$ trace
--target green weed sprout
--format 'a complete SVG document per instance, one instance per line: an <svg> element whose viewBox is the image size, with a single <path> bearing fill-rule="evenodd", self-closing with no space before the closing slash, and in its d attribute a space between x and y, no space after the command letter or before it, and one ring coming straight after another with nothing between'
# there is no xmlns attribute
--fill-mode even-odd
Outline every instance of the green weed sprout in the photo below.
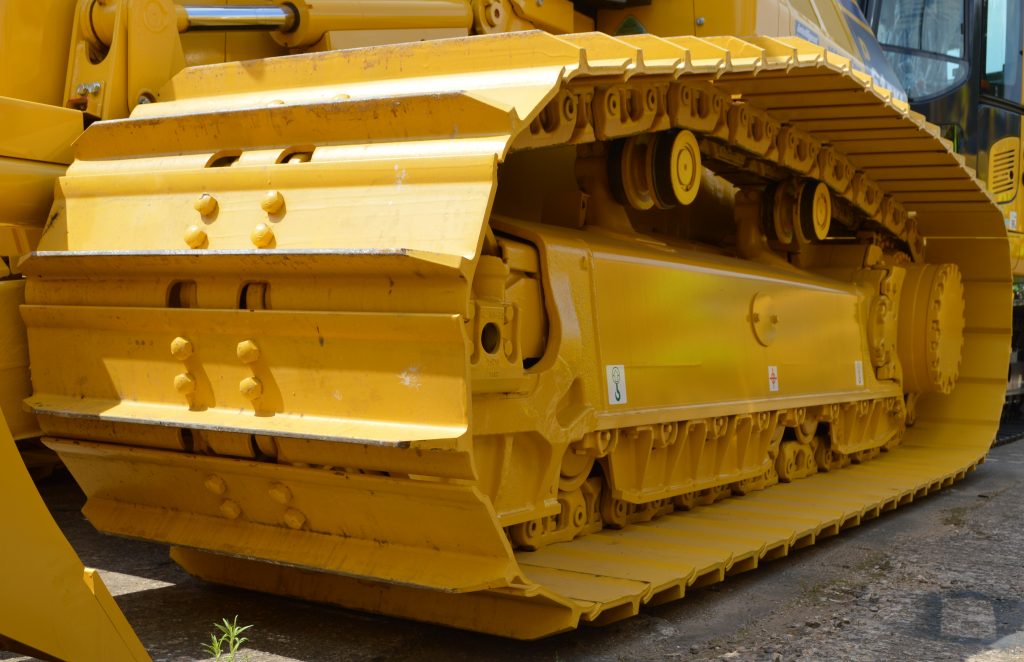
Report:
<svg viewBox="0 0 1024 662"><path fill-rule="evenodd" d="M206 652L218 662L236 662L236 657L242 645L247 642L248 638L241 636L246 630L251 629L252 625L239 626L237 622L238 616L236 615L230 623L226 618L222 619L222 623L214 623L214 627L221 633L219 637L214 632L210 634L211 643L202 645Z"/></svg>

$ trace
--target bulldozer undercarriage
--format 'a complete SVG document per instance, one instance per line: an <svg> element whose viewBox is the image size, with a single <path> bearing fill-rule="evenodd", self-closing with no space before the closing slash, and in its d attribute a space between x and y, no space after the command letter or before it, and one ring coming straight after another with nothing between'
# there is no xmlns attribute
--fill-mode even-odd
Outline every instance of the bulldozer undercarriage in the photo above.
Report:
<svg viewBox="0 0 1024 662"><path fill-rule="evenodd" d="M49 447L58 452L90 498L84 512L100 530L170 543L174 560L202 579L512 637L531 638L623 618L782 556L951 484L983 460L1000 415L1010 319L998 303L1009 290L1003 218L938 130L833 54L797 39L565 35L533 32L299 56L187 70L174 79L172 99L139 107L131 119L97 124L83 136L40 249L23 264L35 410Z"/></svg>

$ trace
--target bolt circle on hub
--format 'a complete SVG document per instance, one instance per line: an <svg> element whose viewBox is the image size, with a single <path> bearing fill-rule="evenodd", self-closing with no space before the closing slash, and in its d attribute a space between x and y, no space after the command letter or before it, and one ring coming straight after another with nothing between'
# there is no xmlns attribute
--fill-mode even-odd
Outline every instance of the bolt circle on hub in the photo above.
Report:
<svg viewBox="0 0 1024 662"><path fill-rule="evenodd" d="M661 133L655 140L652 167L654 191L659 207L669 208L678 204L687 205L695 201L699 188L702 169L699 145L695 136L689 131L682 130Z"/></svg>
<svg viewBox="0 0 1024 662"><path fill-rule="evenodd" d="M904 390L912 393L935 392L946 394L951 392L958 378L964 342L965 313L964 292L960 271L955 264L918 265L908 268L904 281L899 310L898 352L904 375Z"/></svg>

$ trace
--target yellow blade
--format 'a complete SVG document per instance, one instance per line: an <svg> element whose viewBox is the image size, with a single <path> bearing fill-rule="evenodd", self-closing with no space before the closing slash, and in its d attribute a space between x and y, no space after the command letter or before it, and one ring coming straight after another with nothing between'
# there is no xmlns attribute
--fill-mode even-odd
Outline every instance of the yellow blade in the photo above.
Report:
<svg viewBox="0 0 1024 662"><path fill-rule="evenodd" d="M150 660L148 655L95 570L85 568L51 517L19 456L5 421L0 413L0 498L6 505L3 517L4 534L0 539L0 562L5 570L0 586L0 647L31 655L85 661Z"/></svg>

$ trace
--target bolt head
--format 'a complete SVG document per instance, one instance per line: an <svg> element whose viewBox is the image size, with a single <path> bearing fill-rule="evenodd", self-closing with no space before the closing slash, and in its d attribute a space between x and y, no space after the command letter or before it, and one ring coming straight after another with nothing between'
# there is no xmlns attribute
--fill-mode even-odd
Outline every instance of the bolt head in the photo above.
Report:
<svg viewBox="0 0 1024 662"><path fill-rule="evenodd" d="M259 223L253 230L250 237L253 244L258 248L266 248L272 245L275 239L273 229L265 223Z"/></svg>
<svg viewBox="0 0 1024 662"><path fill-rule="evenodd" d="M305 515L299 511L294 509L288 509L284 514L283 518L285 523L289 528L297 530L303 527L306 521Z"/></svg>
<svg viewBox="0 0 1024 662"><path fill-rule="evenodd" d="M218 495L224 494L227 488L225 481L219 475L211 474L205 479L204 484L205 488L212 493Z"/></svg>
<svg viewBox="0 0 1024 662"><path fill-rule="evenodd" d="M213 214L218 208L218 202L213 196L207 193L202 193L193 203L194 208L203 216L208 216Z"/></svg>
<svg viewBox="0 0 1024 662"><path fill-rule="evenodd" d="M196 386L196 381L194 377L191 373L182 373L175 376L174 381L174 387L181 395L189 395L195 392Z"/></svg>
<svg viewBox="0 0 1024 662"><path fill-rule="evenodd" d="M280 191L274 190L270 190L265 193L261 202L262 209L269 214L276 214L284 207L284 199Z"/></svg>
<svg viewBox="0 0 1024 662"><path fill-rule="evenodd" d="M191 225L185 230L184 239L185 243L191 248L196 249L200 248L206 244L208 239L208 235L203 229L196 225Z"/></svg>
<svg viewBox="0 0 1024 662"><path fill-rule="evenodd" d="M239 387L242 395L251 400L255 400L261 396L263 391L262 381L255 377L246 377L240 381Z"/></svg>
<svg viewBox="0 0 1024 662"><path fill-rule="evenodd" d="M269 494L272 500L282 505L288 504L292 498L292 494L290 490L286 485L280 483L276 483L269 488Z"/></svg>
<svg viewBox="0 0 1024 662"><path fill-rule="evenodd" d="M176 359L182 361L186 360L191 357L194 351L194 348L191 342L187 339L183 337L177 337L170 343L170 351L172 356Z"/></svg>
<svg viewBox="0 0 1024 662"><path fill-rule="evenodd" d="M247 364L252 363L258 360L260 356L260 349L253 340L245 340L237 344L236 353L240 361Z"/></svg>
<svg viewBox="0 0 1024 662"><path fill-rule="evenodd" d="M241 514L241 508L237 503L231 500L224 500L220 506L221 513L228 519L237 519Z"/></svg>

